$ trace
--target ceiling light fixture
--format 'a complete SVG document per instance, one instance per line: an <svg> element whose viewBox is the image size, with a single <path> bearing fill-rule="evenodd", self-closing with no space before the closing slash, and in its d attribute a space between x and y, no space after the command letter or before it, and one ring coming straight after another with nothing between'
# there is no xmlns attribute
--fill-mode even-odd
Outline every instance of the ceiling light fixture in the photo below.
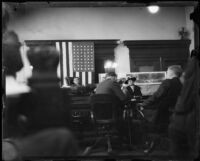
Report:
<svg viewBox="0 0 200 161"><path fill-rule="evenodd" d="M147 7L149 12L153 14L157 13L159 10L159 6L155 5L151 5Z"/></svg>

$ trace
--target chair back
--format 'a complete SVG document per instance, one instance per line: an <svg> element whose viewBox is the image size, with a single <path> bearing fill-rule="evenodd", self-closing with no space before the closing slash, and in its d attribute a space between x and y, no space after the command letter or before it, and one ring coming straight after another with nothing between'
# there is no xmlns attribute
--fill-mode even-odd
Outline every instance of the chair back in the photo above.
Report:
<svg viewBox="0 0 200 161"><path fill-rule="evenodd" d="M108 94L95 94L91 96L91 101L90 99L92 113L94 118L94 121L98 123L109 123L114 122L116 121L117 113L117 102L116 97Z"/></svg>

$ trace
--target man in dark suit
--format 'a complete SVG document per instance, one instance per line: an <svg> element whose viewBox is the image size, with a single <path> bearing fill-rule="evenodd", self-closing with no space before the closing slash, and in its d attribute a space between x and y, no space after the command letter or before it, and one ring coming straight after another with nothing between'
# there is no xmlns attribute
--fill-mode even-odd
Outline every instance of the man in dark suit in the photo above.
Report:
<svg viewBox="0 0 200 161"><path fill-rule="evenodd" d="M142 110L145 109L153 109L157 110L153 120L154 121L152 121L154 129L153 127L154 132L159 133L157 134L163 133L167 133L167 131L169 123L169 119L173 110L177 100L182 88L182 85L179 78L181 76L182 72L182 70L180 66L176 65L171 65L173 66L168 67L166 78L159 87L157 91L150 97L142 103L140 105Z"/></svg>
<svg viewBox="0 0 200 161"><path fill-rule="evenodd" d="M134 84L136 80L136 78L134 77L130 78L129 77L125 83L129 84L128 85L124 91L125 95L129 98L131 99L132 98L137 97L141 97L142 95L140 88L140 87Z"/></svg>
<svg viewBox="0 0 200 161"><path fill-rule="evenodd" d="M157 126L158 127L157 130L161 132L161 131L164 132L167 128L168 127L170 114L174 108L175 105L178 97L180 94L182 87L182 85L179 78L181 76L182 72L182 70L180 66L176 65L171 65L173 66L168 67L166 78L168 79L164 80L156 92L150 97L142 103L140 104L143 108L144 109L152 108L157 110L157 114L156 115L153 124L154 122Z"/></svg>
<svg viewBox="0 0 200 161"><path fill-rule="evenodd" d="M115 96L116 96L116 111L115 111L117 118L117 128L119 132L121 139L128 133L125 132L124 125L122 119L123 111L123 107L126 103L127 98L126 97L122 91L118 82L117 84L117 76L114 72L110 72L106 74L105 80L98 84L96 90L96 94L109 94Z"/></svg>
<svg viewBox="0 0 200 161"><path fill-rule="evenodd" d="M82 85L81 86L80 79L79 77L74 77L73 80L73 84L70 85L70 89L72 94L78 95L82 95L86 94L86 87Z"/></svg>
<svg viewBox="0 0 200 161"><path fill-rule="evenodd" d="M113 72L111 72L106 74L106 79L98 85L97 86L96 90L96 94L110 94L116 96L123 104L126 100L126 97L122 91L119 84L115 81L117 80L117 75Z"/></svg>

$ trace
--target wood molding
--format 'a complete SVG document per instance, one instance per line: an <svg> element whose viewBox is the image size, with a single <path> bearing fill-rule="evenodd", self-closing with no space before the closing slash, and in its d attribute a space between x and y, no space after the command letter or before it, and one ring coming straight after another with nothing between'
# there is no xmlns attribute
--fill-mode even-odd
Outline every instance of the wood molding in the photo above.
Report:
<svg viewBox="0 0 200 161"><path fill-rule="evenodd" d="M180 64L183 68L185 65L190 55L189 47L191 42L190 40L141 40L137 41L124 41L124 43L129 49L131 72L138 72L140 66L143 66L152 64L153 67L154 65L154 70L166 70L169 65L176 64Z"/></svg>

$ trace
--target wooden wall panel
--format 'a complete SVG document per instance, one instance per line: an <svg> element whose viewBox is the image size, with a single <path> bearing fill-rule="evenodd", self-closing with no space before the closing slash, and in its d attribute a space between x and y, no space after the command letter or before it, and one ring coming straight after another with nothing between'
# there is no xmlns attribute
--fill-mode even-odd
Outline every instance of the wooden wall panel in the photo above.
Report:
<svg viewBox="0 0 200 161"><path fill-rule="evenodd" d="M166 70L169 65L178 64L182 66L184 68L187 62L187 60L189 56L189 46L191 42L190 40L141 40L137 41L126 41L124 42L130 50L130 56L131 72L139 72L141 67L148 66L152 66L154 72L160 70L158 71Z"/></svg>

